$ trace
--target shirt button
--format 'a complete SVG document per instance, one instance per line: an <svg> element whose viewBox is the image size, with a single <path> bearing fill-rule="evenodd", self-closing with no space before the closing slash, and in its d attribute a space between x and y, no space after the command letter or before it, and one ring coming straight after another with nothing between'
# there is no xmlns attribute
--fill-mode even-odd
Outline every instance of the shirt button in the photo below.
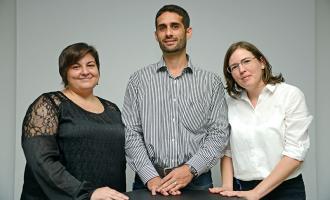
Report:
<svg viewBox="0 0 330 200"><path fill-rule="evenodd" d="M173 143L175 140L174 138L171 139Z"/></svg>
<svg viewBox="0 0 330 200"><path fill-rule="evenodd" d="M172 122L175 122L175 118L171 119L174 121Z"/></svg>

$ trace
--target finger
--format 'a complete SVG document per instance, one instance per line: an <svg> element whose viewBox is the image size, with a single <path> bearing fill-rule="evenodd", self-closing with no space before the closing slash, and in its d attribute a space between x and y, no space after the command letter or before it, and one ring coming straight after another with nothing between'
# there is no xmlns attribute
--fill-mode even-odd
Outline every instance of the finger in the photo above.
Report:
<svg viewBox="0 0 330 200"><path fill-rule="evenodd" d="M161 189L160 192L163 193L163 192L168 193L170 190L171 189L173 188L171 186L167 186L167 187Z"/></svg>
<svg viewBox="0 0 330 200"><path fill-rule="evenodd" d="M166 187L161 190L163 190L168 192L169 191L175 191L179 189L180 187L178 183L176 182L178 181L175 181L173 182Z"/></svg>
<svg viewBox="0 0 330 200"><path fill-rule="evenodd" d="M240 197L245 197L245 193L246 195L245 191L235 191L235 196Z"/></svg>
<svg viewBox="0 0 330 200"><path fill-rule="evenodd" d="M212 193L217 193L218 192L220 188L218 187L216 188L209 188L209 191Z"/></svg>
<svg viewBox="0 0 330 200"><path fill-rule="evenodd" d="M175 196L176 195L180 195L181 193L181 191L179 190L175 190L177 191L170 191L170 194Z"/></svg>
<svg viewBox="0 0 330 200"><path fill-rule="evenodd" d="M221 195L230 197L237 196L237 191L224 191L219 193L221 194Z"/></svg>
<svg viewBox="0 0 330 200"><path fill-rule="evenodd" d="M167 183L164 183L158 187L156 191L159 192L160 192L170 184L171 183L165 182Z"/></svg>
<svg viewBox="0 0 330 200"><path fill-rule="evenodd" d="M176 180L175 179L171 179L161 184L157 190L158 192L165 189L166 188L167 188L173 184L174 183L176 183Z"/></svg>
<svg viewBox="0 0 330 200"><path fill-rule="evenodd" d="M152 187L152 191L151 189L152 195L156 195L156 193L157 187Z"/></svg>
<svg viewBox="0 0 330 200"><path fill-rule="evenodd" d="M221 187L217 187L215 188L209 188L209 191L212 193L219 193L223 191L225 191L225 189Z"/></svg>
<svg viewBox="0 0 330 200"><path fill-rule="evenodd" d="M178 184L170 190L170 194L174 195L181 194L180 190L182 186L183 185Z"/></svg>
<svg viewBox="0 0 330 200"><path fill-rule="evenodd" d="M119 200L128 200L129 198L129 197L115 190L111 189L109 193L109 195L112 199Z"/></svg>
<svg viewBox="0 0 330 200"><path fill-rule="evenodd" d="M163 190L161 190L160 193L165 196L168 196L169 194L167 191Z"/></svg>
<svg viewBox="0 0 330 200"><path fill-rule="evenodd" d="M164 177L161 181L161 185L162 184L172 179L173 178L173 174L169 173L168 175Z"/></svg>
<svg viewBox="0 0 330 200"><path fill-rule="evenodd" d="M128 200L128 196L127 198L123 198L118 196L113 196L108 199L115 200Z"/></svg>
<svg viewBox="0 0 330 200"><path fill-rule="evenodd" d="M123 194L119 193L118 192L115 196L115 199L118 200L128 200L129 198L129 197Z"/></svg>

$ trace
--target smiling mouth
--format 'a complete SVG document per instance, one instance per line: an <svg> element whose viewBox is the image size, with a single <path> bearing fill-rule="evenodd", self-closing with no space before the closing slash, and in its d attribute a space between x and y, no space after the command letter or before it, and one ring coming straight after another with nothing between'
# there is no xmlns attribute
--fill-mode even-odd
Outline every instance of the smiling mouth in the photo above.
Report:
<svg viewBox="0 0 330 200"><path fill-rule="evenodd" d="M93 78L91 77L89 78L82 78L78 79L83 81L86 80L91 80Z"/></svg>
<svg viewBox="0 0 330 200"><path fill-rule="evenodd" d="M243 81L248 79L250 76L246 76L241 78Z"/></svg>
<svg viewBox="0 0 330 200"><path fill-rule="evenodd" d="M175 40L164 40L164 43L167 44L173 44L177 41Z"/></svg>

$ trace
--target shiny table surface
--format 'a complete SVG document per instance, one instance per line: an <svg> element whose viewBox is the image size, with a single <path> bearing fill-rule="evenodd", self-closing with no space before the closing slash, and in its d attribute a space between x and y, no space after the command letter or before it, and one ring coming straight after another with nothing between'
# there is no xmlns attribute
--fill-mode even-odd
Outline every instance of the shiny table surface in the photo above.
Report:
<svg viewBox="0 0 330 200"><path fill-rule="evenodd" d="M129 196L130 200L242 200L242 198L232 197L224 197L220 195L216 194L211 194L210 192L206 191L182 191L182 194L177 196L164 196L160 194L154 195L156 196L151 195L151 192L147 190L137 190L133 191L124 193L128 196Z"/></svg>

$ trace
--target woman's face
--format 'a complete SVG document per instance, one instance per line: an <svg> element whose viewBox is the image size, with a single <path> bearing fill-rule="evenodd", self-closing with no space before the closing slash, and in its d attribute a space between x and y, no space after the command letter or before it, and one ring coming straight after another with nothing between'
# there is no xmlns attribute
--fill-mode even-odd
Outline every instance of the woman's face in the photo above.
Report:
<svg viewBox="0 0 330 200"><path fill-rule="evenodd" d="M92 90L96 86L98 82L100 77L99 72L95 59L92 55L88 53L76 63L68 67L67 76L68 84L68 88L77 91L85 92L84 91Z"/></svg>
<svg viewBox="0 0 330 200"><path fill-rule="evenodd" d="M261 87L265 85L262 79L263 71L264 67L265 67L264 63L255 57L254 56L251 52L247 50L242 48L237 48L230 57L229 60L229 67L231 68L231 72L232 76L237 84L249 92L250 91L256 90Z"/></svg>

